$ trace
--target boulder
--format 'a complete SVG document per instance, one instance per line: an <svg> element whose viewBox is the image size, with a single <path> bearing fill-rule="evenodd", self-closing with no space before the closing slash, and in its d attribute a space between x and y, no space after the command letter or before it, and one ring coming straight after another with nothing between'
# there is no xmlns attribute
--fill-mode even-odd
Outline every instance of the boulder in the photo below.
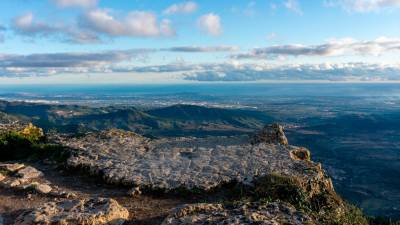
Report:
<svg viewBox="0 0 400 225"><path fill-rule="evenodd" d="M283 126L282 126L278 124L270 124L272 125L267 125L259 132L255 134L252 138L251 143L254 144L264 143L269 144L274 144L287 145L289 144L284 132Z"/></svg>
<svg viewBox="0 0 400 225"><path fill-rule="evenodd" d="M37 178L42 176L43 174L42 172L38 170L33 167L29 166L26 167L22 169L18 170L17 175L23 179L32 179Z"/></svg>
<svg viewBox="0 0 400 225"><path fill-rule="evenodd" d="M51 192L52 191L52 187L46 184L36 183L38 182L34 182L28 186L30 187L28 188L32 189L37 192L41 194L47 194Z"/></svg>
<svg viewBox="0 0 400 225"><path fill-rule="evenodd" d="M129 218L129 212L125 208L121 206L113 199L101 198L94 198L96 199L80 200L70 200L59 202L49 202L38 208L22 213L16 220L15 225L48 225L52 224L73 225L121 225Z"/></svg>

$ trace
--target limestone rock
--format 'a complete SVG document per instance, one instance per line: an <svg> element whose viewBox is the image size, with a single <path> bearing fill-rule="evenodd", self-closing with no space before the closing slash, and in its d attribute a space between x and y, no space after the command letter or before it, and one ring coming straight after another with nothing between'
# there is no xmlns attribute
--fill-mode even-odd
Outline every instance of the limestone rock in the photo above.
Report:
<svg viewBox="0 0 400 225"><path fill-rule="evenodd" d="M283 130L283 126L282 126L278 124L272 124L270 125L266 125L261 131L254 135L251 141L252 144L257 144L261 143L274 144L288 145L288 141Z"/></svg>
<svg viewBox="0 0 400 225"><path fill-rule="evenodd" d="M25 165L24 164L14 163L0 163L0 170L3 170L9 172L15 172L25 167Z"/></svg>
<svg viewBox="0 0 400 225"><path fill-rule="evenodd" d="M0 182L4 180L6 177L4 175L0 173Z"/></svg>
<svg viewBox="0 0 400 225"><path fill-rule="evenodd" d="M33 167L29 166L26 167L22 169L18 170L17 175L23 179L32 179L37 178L43 175L43 173L42 172L38 170Z"/></svg>
<svg viewBox="0 0 400 225"><path fill-rule="evenodd" d="M71 200L60 202L50 202L41 207L22 213L16 220L15 225L51 225L49 224L76 225L119 225L123 224L129 217L129 212L125 208L121 206L113 199L97 198L96 199L82 200Z"/></svg>
<svg viewBox="0 0 400 225"><path fill-rule="evenodd" d="M263 203L259 202L251 202L249 203L244 203L238 204L233 207L226 208L221 204L208 204L204 203L185 205L177 209L172 213L163 221L162 225L187 225L191 224L202 225L210 224L219 225L223 225L227 224L234 225L268 224L268 225L291 224L299 225L304 224L315 224L310 217L298 211L292 206L286 203L280 202Z"/></svg>
<svg viewBox="0 0 400 225"><path fill-rule="evenodd" d="M29 187L37 192L41 194L47 194L51 192L52 191L52 187L46 184L43 184L35 182L31 184L30 183Z"/></svg>
<svg viewBox="0 0 400 225"><path fill-rule="evenodd" d="M94 175L101 175L106 182L113 184L119 184L147 189L170 191L179 188L185 188L189 190L194 188L207 191L228 183L237 182L251 185L255 179L272 174L299 177L304 184L315 183L323 183L327 179L322 169L317 167L317 163L291 159L290 152L300 148L294 146L278 144L268 144L264 142L251 144L245 138L240 144L237 137L181 138L174 138L151 140L130 132L114 130L97 133L91 133L84 136L73 138L66 138L60 137L56 142L70 148L71 156L67 161L69 167L83 169ZM317 192L317 188L323 185L312 187Z"/></svg>

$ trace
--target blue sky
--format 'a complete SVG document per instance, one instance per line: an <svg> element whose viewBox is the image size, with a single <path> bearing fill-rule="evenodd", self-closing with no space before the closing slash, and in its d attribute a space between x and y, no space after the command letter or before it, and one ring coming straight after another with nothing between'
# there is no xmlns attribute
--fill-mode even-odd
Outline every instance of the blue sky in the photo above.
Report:
<svg viewBox="0 0 400 225"><path fill-rule="evenodd" d="M233 1L125 0L2 0L0 4L2 11L0 15L0 83L147 83L223 81L249 81L256 82L276 80L293 81L313 81L320 80L342 82L353 81L394 82L399 80L400 20L400 0L275 0Z"/></svg>

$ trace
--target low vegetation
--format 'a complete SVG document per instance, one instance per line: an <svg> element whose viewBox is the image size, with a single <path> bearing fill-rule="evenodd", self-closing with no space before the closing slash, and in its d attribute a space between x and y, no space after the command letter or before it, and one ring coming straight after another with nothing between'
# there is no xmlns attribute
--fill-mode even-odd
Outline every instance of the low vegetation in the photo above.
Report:
<svg viewBox="0 0 400 225"><path fill-rule="evenodd" d="M46 137L42 129L35 126L30 124L21 130L12 130L0 133L0 161L16 160L30 158L52 158L53 160L60 161L65 160L68 154L64 150L62 146L51 144L46 143Z"/></svg>

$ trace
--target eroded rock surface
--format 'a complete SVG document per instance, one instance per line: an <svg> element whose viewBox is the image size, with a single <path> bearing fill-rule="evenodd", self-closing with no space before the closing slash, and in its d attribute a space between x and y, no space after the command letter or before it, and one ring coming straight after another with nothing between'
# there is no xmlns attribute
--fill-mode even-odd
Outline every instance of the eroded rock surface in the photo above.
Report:
<svg viewBox="0 0 400 225"><path fill-rule="evenodd" d="M216 138L176 138L151 140L130 132L125 132L117 130L112 130L99 133L94 133L78 138L58 138L57 142L74 149L73 154L68 160L68 165L77 168L83 168L96 175L101 175L109 183L127 185L167 191L179 188L209 190L226 183L236 182L250 184L256 179L273 173L290 176L299 177L310 190L315 187L308 187L312 183L324 184L328 179L318 164L308 161L293 159L289 153L299 148L294 146L262 143L251 144L246 141L239 142L237 136L233 139L220 137Z"/></svg>
<svg viewBox="0 0 400 225"><path fill-rule="evenodd" d="M97 199L81 200L71 200L59 202L50 202L39 208L24 212L16 220L15 225L48 225L52 224L73 225L117 225L123 224L129 217L129 212L125 208L121 206L113 199L101 198L95 198Z"/></svg>
<svg viewBox="0 0 400 225"><path fill-rule="evenodd" d="M228 224L232 225L259 224L271 225L290 224L296 225L307 224L314 224L310 217L298 211L294 207L289 204L281 202L261 203L263 202L253 202L249 203L243 203L229 208L225 207L221 204L209 204L203 203L197 204L185 205L177 209L166 218L162 224L163 225L187 225L191 224L200 225L212 224L219 225L223 225Z"/></svg>

